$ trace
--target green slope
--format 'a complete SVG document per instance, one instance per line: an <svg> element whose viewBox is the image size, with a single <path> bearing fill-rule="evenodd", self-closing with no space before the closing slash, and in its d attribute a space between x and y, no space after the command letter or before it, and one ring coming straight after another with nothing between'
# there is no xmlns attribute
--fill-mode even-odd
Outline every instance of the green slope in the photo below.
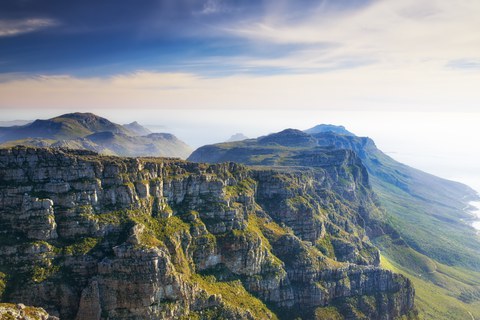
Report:
<svg viewBox="0 0 480 320"><path fill-rule="evenodd" d="M332 146L354 150L360 157L367 168L372 186L386 210L389 221L411 247L423 254L448 265L465 267L473 270L480 271L480 239L475 230L465 222L472 218L465 210L469 202L478 198L475 191L465 185L440 178L402 164L396 161L379 150L371 139L352 136L348 136L326 133L314 135L321 146Z"/></svg>
<svg viewBox="0 0 480 320"><path fill-rule="evenodd" d="M264 143L265 137L234 143L226 143L207 146L197 149L188 160L210 162L236 161L254 165L308 165L308 162L298 163L299 157L341 149L352 149L362 160L368 171L371 184L384 210L383 220L394 230L385 230L387 235L371 235L375 244L380 248L389 266L410 277L417 288L417 302L421 315L425 319L461 319L480 318L480 238L472 227L467 223L471 216L465 212L468 202L477 198L476 191L462 184L442 179L399 163L376 148L374 142L368 138L355 136L347 131L333 132L329 129L321 132L310 131L310 135L297 132L293 133L299 140L299 147L295 146L290 135L284 140L285 131L273 135ZM312 147L310 138L314 138L317 142Z"/></svg>
<svg viewBox="0 0 480 320"><path fill-rule="evenodd" d="M440 264L436 264L437 269L430 271L432 273L416 273L411 271L422 267L424 262L431 264L431 260L424 256L418 256L418 253L401 250L389 250L388 253L383 252L381 263L382 267L405 275L413 282L416 292L416 303L421 319L449 320L454 319L478 319L480 316L480 302L476 301L463 301L458 298L458 292L470 292L473 290L478 290L478 282L480 278L480 274L467 270L448 267ZM398 264L398 261L404 261L405 265Z"/></svg>

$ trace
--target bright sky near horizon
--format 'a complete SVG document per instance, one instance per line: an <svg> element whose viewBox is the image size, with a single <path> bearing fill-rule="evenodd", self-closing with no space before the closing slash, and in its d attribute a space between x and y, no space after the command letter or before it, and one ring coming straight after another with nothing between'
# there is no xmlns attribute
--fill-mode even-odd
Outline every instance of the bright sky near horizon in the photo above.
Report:
<svg viewBox="0 0 480 320"><path fill-rule="evenodd" d="M468 183L480 190L480 166L473 161L479 158L480 116L480 0L343 0L144 0L140 3L133 0L75 1L53 0L5 0L0 3L0 120L45 118L72 111L91 111L121 123L136 119L144 124L162 126L194 145L215 142L239 131L253 137L287 127L307 128L319 123L330 122L344 125L356 134L372 136L383 150L393 152L392 156L430 172Z"/></svg>

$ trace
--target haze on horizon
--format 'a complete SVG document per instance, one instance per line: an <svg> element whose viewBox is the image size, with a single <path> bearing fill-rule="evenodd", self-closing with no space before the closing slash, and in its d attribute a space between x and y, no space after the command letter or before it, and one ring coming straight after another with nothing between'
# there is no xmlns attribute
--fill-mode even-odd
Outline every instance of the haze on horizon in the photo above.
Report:
<svg viewBox="0 0 480 320"><path fill-rule="evenodd" d="M464 182L480 190L479 139L480 107L480 35L479 2L473 0L379 1L357 0L335 1L251 0L239 2L231 0L148 0L139 5L137 1L75 1L47 0L42 2L8 0L0 2L0 98L1 120L47 118L72 111L93 112L122 124L136 120L143 124L161 126L194 146L221 141L238 131L253 137L290 127L304 129L319 123L332 123L345 126L358 135L371 136L381 148L397 159L434 174Z"/></svg>

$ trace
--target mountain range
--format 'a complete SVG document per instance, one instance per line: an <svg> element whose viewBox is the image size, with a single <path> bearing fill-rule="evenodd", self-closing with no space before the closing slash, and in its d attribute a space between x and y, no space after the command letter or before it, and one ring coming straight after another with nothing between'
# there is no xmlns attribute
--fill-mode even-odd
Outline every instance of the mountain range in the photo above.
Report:
<svg viewBox="0 0 480 320"><path fill-rule="evenodd" d="M0 127L0 146L24 145L46 147L57 147L75 149L87 149L106 154L122 156L158 156L186 158L192 151L188 145L171 134L165 133L154 133L135 122L124 125L116 124L106 119L90 113L70 113L46 120L36 120L22 126Z"/></svg>
<svg viewBox="0 0 480 320"><path fill-rule="evenodd" d="M373 232L369 235L372 241L381 249L384 265L404 274L414 281L417 292L417 304L422 314L431 319L468 319L472 313L474 317L480 317L480 239L475 231L468 223L472 218L471 214L465 211L470 201L479 199L477 193L465 185L440 178L399 163L378 149L370 138L356 136L344 128L330 125L320 125L305 131L290 129L255 139L204 146L194 151L188 160L198 162L218 163L228 161L234 161L254 166L292 167L303 166L312 167L323 157L328 161L324 150L352 150L359 156L368 171L369 181L377 197L378 202L382 209L382 220L391 232Z"/></svg>
<svg viewBox="0 0 480 320"><path fill-rule="evenodd" d="M355 135L342 126L319 125L305 131L290 129L256 138L204 146L194 151L186 160L154 157L162 153L187 155L186 147L171 135L152 133L135 122L122 126L92 114L75 113L16 127L0 129L0 225L0 301L0 312L19 313L18 302L43 308L53 317L72 319L365 319L474 319L480 316L480 238L470 225L469 202L479 199L477 193L467 186L437 177L397 162L377 148L372 139ZM113 155L144 156L140 158L111 157ZM167 153L165 140L173 141ZM156 148L155 141L165 149Z"/></svg>

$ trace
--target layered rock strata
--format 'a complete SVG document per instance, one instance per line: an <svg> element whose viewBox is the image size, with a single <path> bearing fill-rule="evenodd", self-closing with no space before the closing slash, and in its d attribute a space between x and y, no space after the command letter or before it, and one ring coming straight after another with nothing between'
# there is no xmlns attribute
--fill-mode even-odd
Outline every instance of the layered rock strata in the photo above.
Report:
<svg viewBox="0 0 480 320"><path fill-rule="evenodd" d="M414 302L414 291L410 281L402 276L379 268L379 252L368 240L367 231L376 227L374 217L377 209L371 194L365 169L352 151L343 151L332 157L311 158L319 164L315 169L252 169L233 163L211 165L191 163L173 159L108 157L85 151L17 147L0 150L0 276L3 301L39 306L62 319L220 319L288 319L298 317L312 319L332 308L346 319L392 319L411 313Z"/></svg>

